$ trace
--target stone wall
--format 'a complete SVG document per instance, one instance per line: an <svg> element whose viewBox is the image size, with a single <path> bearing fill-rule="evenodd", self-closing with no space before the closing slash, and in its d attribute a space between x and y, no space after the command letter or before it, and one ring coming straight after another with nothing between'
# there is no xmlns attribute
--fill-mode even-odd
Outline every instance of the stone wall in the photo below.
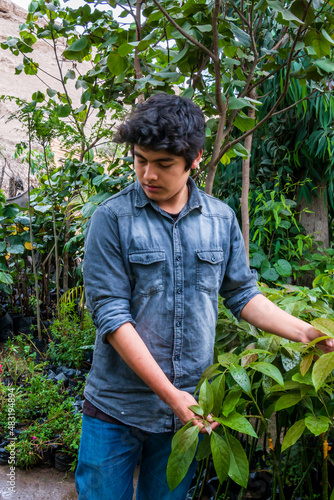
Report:
<svg viewBox="0 0 334 500"><path fill-rule="evenodd" d="M0 66L1 70L0 83L0 95L8 95L30 100L33 93L39 90L45 93L48 86L56 90L63 91L61 83L55 79L59 75L57 64L52 47L41 39L34 44L33 58L46 73L40 73L42 81L35 76L27 75L23 72L19 75L15 75L15 67L22 62L22 56L15 56L8 50L3 50L0 46ZM0 188L4 190L6 197L13 193L10 189L10 179L20 187L15 194L27 190L27 183L28 167L19 160L15 160L13 156L16 144L22 141L27 141L27 134L19 121L15 119L8 121L9 117L17 110L15 103L8 101L0 102ZM0 0L0 44L10 36L19 36L19 25L26 20L27 11L17 6L9 0ZM60 40L57 45L57 52L61 61L62 67L64 73L73 66L71 62L63 60L61 55L66 46ZM79 104L81 91L75 91L74 81L68 81L68 87L74 106ZM89 63L85 63L82 72L86 71L91 67ZM95 122L93 117L90 123Z"/></svg>

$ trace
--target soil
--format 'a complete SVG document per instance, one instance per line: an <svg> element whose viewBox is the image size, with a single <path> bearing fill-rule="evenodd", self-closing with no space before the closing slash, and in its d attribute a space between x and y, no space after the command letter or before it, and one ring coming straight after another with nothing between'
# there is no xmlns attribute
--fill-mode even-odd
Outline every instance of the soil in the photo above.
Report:
<svg viewBox="0 0 334 500"><path fill-rule="evenodd" d="M75 477L73 472L66 475L51 468L36 467L29 471L23 471L16 468L15 472L16 478L16 493L10 493L7 488L7 484L9 468L5 466L0 466L0 500L51 500L77 500L78 496L75 487ZM135 471L134 482L134 487L136 488L138 473L138 466ZM135 499L135 491L134 493L133 500Z"/></svg>
<svg viewBox="0 0 334 500"><path fill-rule="evenodd" d="M65 478L65 474L50 468L34 468L30 471L23 471L16 468L15 472L16 478L16 492L12 493L8 490L8 486L7 482L8 478L9 468L3 465L0 469L0 500L48 500L51 498L54 500L77 500L78 496L76 492L74 474L70 473Z"/></svg>

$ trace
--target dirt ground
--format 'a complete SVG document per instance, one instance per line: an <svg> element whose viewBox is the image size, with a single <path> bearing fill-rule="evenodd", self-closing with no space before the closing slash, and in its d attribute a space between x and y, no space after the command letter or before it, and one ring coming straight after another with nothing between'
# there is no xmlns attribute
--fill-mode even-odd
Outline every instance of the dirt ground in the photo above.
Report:
<svg viewBox="0 0 334 500"><path fill-rule="evenodd" d="M16 469L15 473L16 477L16 493L9 492L7 482L8 478L9 468L5 466L0 466L0 500L77 500L78 496L75 487L75 479L73 473L66 475L51 468L35 468L28 472ZM138 472L138 467L135 472L134 485L136 487ZM135 499L135 493L133 498Z"/></svg>
<svg viewBox="0 0 334 500"><path fill-rule="evenodd" d="M74 474L70 473L65 479L65 474L50 468L35 468L28 472L16 469L15 473L16 479L16 492L13 493L8 490L8 478L9 468L3 465L0 469L0 500L48 500L52 498L54 500L77 500L78 496L75 489L75 483Z"/></svg>

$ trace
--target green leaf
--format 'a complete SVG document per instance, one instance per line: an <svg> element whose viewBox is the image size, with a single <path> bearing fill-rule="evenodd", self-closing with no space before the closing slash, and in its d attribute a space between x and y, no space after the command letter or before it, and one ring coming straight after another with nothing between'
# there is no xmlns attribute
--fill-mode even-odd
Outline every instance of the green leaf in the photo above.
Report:
<svg viewBox="0 0 334 500"><path fill-rule="evenodd" d="M197 415L204 416L204 410L198 405L190 405L188 408L192 411Z"/></svg>
<svg viewBox="0 0 334 500"><path fill-rule="evenodd" d="M206 458L211 455L210 436L207 432L199 443L198 448L196 455L196 460L199 461L204 460L202 459Z"/></svg>
<svg viewBox="0 0 334 500"><path fill-rule="evenodd" d="M9 285L13 284L13 280L12 276L8 273L1 271L0 272L0 283L8 284Z"/></svg>
<svg viewBox="0 0 334 500"><path fill-rule="evenodd" d="M282 443L282 447L281 451L283 452L284 451L289 447L296 443L303 433L305 428L305 420L303 419L296 422L292 426L287 432L284 438Z"/></svg>
<svg viewBox="0 0 334 500"><path fill-rule="evenodd" d="M65 53L68 51L75 52L80 52L84 50L87 46L88 45L88 41L86 37L83 36L75 41L65 50L64 55L66 57Z"/></svg>
<svg viewBox="0 0 334 500"><path fill-rule="evenodd" d="M306 45L313 47L318 57L321 58L325 56L329 56L330 54L330 43L325 39L323 35L316 30L314 29L310 29L305 36L304 40Z"/></svg>
<svg viewBox="0 0 334 500"><path fill-rule="evenodd" d="M181 439L182 435L193 424L190 422L183 428L174 435L172 442L172 451L168 461L167 468L167 480L169 487L171 491L177 487L186 475L195 455L197 447L197 442L195 441L190 448L188 448L186 452L182 453L179 452L179 443Z"/></svg>
<svg viewBox="0 0 334 500"><path fill-rule="evenodd" d="M239 27L232 23L230 23L230 26L231 30L233 33L241 43L243 45L246 47L250 47L251 43L251 38L249 34L241 29Z"/></svg>
<svg viewBox="0 0 334 500"><path fill-rule="evenodd" d="M49 88L47 88L47 92L48 96L52 98L53 96L57 94L57 91L53 89Z"/></svg>
<svg viewBox="0 0 334 500"><path fill-rule="evenodd" d="M249 377L245 369L238 365L231 365L229 371L230 369L230 373L235 381L247 394L251 394L251 385Z"/></svg>
<svg viewBox="0 0 334 500"><path fill-rule="evenodd" d="M114 52L110 53L107 59L107 63L109 70L111 74L117 76L119 75L128 68L128 63L127 59Z"/></svg>
<svg viewBox="0 0 334 500"><path fill-rule="evenodd" d="M310 352L303 357L301 362L300 365L300 372L302 376L306 376L305 375L308 371L312 363L314 357L314 353L312 352Z"/></svg>
<svg viewBox="0 0 334 500"><path fill-rule="evenodd" d="M183 433L179 442L179 453L183 453L187 452L190 447L196 442L198 441L199 427L198 425L194 426L193 424L193 426L189 428Z"/></svg>
<svg viewBox="0 0 334 500"><path fill-rule="evenodd" d="M255 108L254 107L247 99L243 98L230 97L228 104L228 109L241 109L246 106Z"/></svg>
<svg viewBox="0 0 334 500"><path fill-rule="evenodd" d="M292 268L291 264L287 261L283 259L278 259L277 263L275 264L275 268L277 272L280 276L287 277L291 276L292 272Z"/></svg>
<svg viewBox="0 0 334 500"><path fill-rule="evenodd" d="M298 22L299 24L303 24L303 21L302 21L291 12L283 7L283 6L279 1L275 0L273 1L267 0L267 2L269 6L270 7L277 12L281 13L282 16L285 20Z"/></svg>
<svg viewBox="0 0 334 500"><path fill-rule="evenodd" d="M70 115L71 113L71 108L69 104L65 104L67 105L59 105L57 108L57 115L60 117L66 117Z"/></svg>
<svg viewBox="0 0 334 500"><path fill-rule="evenodd" d="M266 271L262 273L262 278L263 278L268 281L275 281L277 280L279 276L275 269L270 267L270 268L266 270Z"/></svg>
<svg viewBox="0 0 334 500"><path fill-rule="evenodd" d="M239 143L238 143L233 146L233 151L239 156L243 158L247 158L250 156L248 150L243 146Z"/></svg>
<svg viewBox="0 0 334 500"><path fill-rule="evenodd" d="M210 379L219 374L220 373L221 373L218 369L218 368L220 365L219 363L215 363L206 368L203 373L200 380L197 385L194 392L196 394L199 389L204 381L206 379Z"/></svg>
<svg viewBox="0 0 334 500"><path fill-rule="evenodd" d="M244 131L251 130L255 125L255 119L247 117L244 113L240 112L236 115L236 116L234 120L234 125L242 132L246 132Z"/></svg>
<svg viewBox="0 0 334 500"><path fill-rule="evenodd" d="M245 434L252 436L256 438L258 437L249 421L242 415L233 410L227 417L222 416L214 419L223 425L224 425L232 429Z"/></svg>
<svg viewBox="0 0 334 500"><path fill-rule="evenodd" d="M328 73L333 73L334 71L334 63L327 60L324 60L323 59L315 61L315 65L319 67L322 70Z"/></svg>
<svg viewBox="0 0 334 500"><path fill-rule="evenodd" d="M38 2L34 1L33 1L29 4L28 8L28 12L32 14L33 13L37 10L38 6Z"/></svg>
<svg viewBox="0 0 334 500"><path fill-rule="evenodd" d="M194 90L193 87L189 87L189 88L185 90L185 91L181 93L181 96L189 99L193 99L192 98L194 94Z"/></svg>
<svg viewBox="0 0 334 500"><path fill-rule="evenodd" d="M189 47L189 45L185 45L184 49L176 54L173 58L171 62L171 64L175 64L179 61L185 56L188 51Z"/></svg>
<svg viewBox="0 0 334 500"><path fill-rule="evenodd" d="M121 45L120 46L117 51L117 52L120 57L124 57L132 52L135 48L136 47L132 44L126 42Z"/></svg>
<svg viewBox="0 0 334 500"><path fill-rule="evenodd" d="M277 411L288 408L292 406L295 406L302 398L299 394L295 393L290 393L280 397L276 402L275 405L275 411Z"/></svg>
<svg viewBox="0 0 334 500"><path fill-rule="evenodd" d="M284 381L281 373L277 367L269 363L263 362L258 362L254 363L251 363L251 367L255 370L260 372L270 377L276 381L280 385L284 386Z"/></svg>
<svg viewBox="0 0 334 500"><path fill-rule="evenodd" d="M328 429L329 425L331 425L331 421L327 417L319 415L319 416L310 415L305 418L305 424L308 429L316 436L326 432Z"/></svg>
<svg viewBox="0 0 334 500"><path fill-rule="evenodd" d="M327 335L322 335L324 336L318 337L314 339L306 345L306 346L308 350L311 346L312 347L318 343L324 340L326 340L330 338L332 338ZM311 322L312 324L312 321Z"/></svg>
<svg viewBox="0 0 334 500"><path fill-rule="evenodd" d="M18 208L10 204L11 205L4 206L2 209L2 217L10 219L14 218L20 211Z"/></svg>
<svg viewBox="0 0 334 500"><path fill-rule="evenodd" d="M10 254L23 254L25 250L24 246L20 244L14 244L12 245L7 247L7 252Z"/></svg>
<svg viewBox="0 0 334 500"><path fill-rule="evenodd" d="M257 252L250 257L250 267L252 267L259 268L264 260L266 260L266 256L264 254Z"/></svg>
<svg viewBox="0 0 334 500"><path fill-rule="evenodd" d="M224 416L228 416L235 408L238 403L242 393L241 389L237 388L235 389L231 389L223 402L223 414Z"/></svg>
<svg viewBox="0 0 334 500"><path fill-rule="evenodd" d="M334 321L329 318L317 318L311 321L312 326L323 333L330 337L334 338Z"/></svg>
<svg viewBox="0 0 334 500"><path fill-rule="evenodd" d="M333 45L334 45L334 41L332 37L324 30L326 29L322 29L321 32L324 37L327 41Z"/></svg>
<svg viewBox="0 0 334 500"><path fill-rule="evenodd" d="M203 382L199 394L199 403L200 407L204 410L204 415L208 416L212 410L214 402L213 392L207 379Z"/></svg>
<svg viewBox="0 0 334 500"><path fill-rule="evenodd" d="M48 204L46 205L34 205L34 211L41 213L44 213L48 211L52 208L52 205L48 205Z"/></svg>
<svg viewBox="0 0 334 500"><path fill-rule="evenodd" d="M216 473L220 483L223 483L227 477L230 465L229 460L230 455L228 446L225 440L220 435L213 431L211 434L211 442L210 440L213 461Z"/></svg>
<svg viewBox="0 0 334 500"><path fill-rule="evenodd" d="M76 78L75 72L74 71L69 69L66 73L65 76L65 78L69 79L73 79L72 80Z"/></svg>
<svg viewBox="0 0 334 500"><path fill-rule="evenodd" d="M230 465L228 473L228 476L239 485L245 488L247 487L249 472L249 466L246 454L242 447L241 443L237 439L230 435L228 435L227 441L230 452Z"/></svg>
<svg viewBox="0 0 334 500"><path fill-rule="evenodd" d="M312 374L312 378L315 389L317 391L319 390L329 375L330 375L334 368L334 352L330 352L321 356L315 363L313 369Z"/></svg>
<svg viewBox="0 0 334 500"><path fill-rule="evenodd" d="M225 377L223 374L215 378L211 384L211 388L213 393L214 399L214 404L212 410L213 415L218 416L220 412L222 406L222 402L224 398L225 392Z"/></svg>

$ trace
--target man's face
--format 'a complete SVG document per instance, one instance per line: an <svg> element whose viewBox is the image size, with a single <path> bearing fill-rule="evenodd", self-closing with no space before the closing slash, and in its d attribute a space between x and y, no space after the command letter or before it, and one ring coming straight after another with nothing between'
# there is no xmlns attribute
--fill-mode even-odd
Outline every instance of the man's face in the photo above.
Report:
<svg viewBox="0 0 334 500"><path fill-rule="evenodd" d="M173 213L178 213L183 207L188 199L188 191L187 182L190 171L185 171L186 162L184 157L176 156L164 150L154 151L142 148L135 144L134 149L134 164L137 177L145 193L150 199L154 201L164 210ZM201 151L198 156L194 161L191 168L195 168L198 166L202 153Z"/></svg>

